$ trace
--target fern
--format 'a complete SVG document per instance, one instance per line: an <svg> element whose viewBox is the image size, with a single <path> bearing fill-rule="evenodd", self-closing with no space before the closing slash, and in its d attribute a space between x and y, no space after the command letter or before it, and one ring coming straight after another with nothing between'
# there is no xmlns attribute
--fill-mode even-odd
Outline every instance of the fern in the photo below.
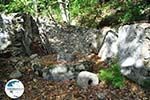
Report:
<svg viewBox="0 0 150 100"><path fill-rule="evenodd" d="M123 76L121 75L120 71L119 64L115 63L117 64L112 64L112 66L111 67L107 69L103 69L99 71L99 76L100 80L106 81L108 83L112 84L112 86L114 86L116 88L120 88L124 87L124 80L125 80Z"/></svg>

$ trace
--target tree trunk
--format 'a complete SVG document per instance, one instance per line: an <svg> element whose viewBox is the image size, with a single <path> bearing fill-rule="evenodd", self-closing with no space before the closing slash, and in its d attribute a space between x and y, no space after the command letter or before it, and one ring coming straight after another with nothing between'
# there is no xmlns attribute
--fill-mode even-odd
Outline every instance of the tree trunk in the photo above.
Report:
<svg viewBox="0 0 150 100"><path fill-rule="evenodd" d="M69 23L70 22L70 18L68 17L70 17L69 14L68 7L69 9L69 0L58 0L60 11L61 9L61 15L64 22Z"/></svg>

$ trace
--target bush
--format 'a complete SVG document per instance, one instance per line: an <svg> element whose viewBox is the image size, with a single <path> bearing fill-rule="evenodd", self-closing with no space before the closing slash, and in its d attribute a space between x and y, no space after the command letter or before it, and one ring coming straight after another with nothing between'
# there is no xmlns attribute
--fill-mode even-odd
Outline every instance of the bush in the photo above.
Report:
<svg viewBox="0 0 150 100"><path fill-rule="evenodd" d="M96 0L70 0L69 9L71 21L72 20L76 19L79 25L84 26L96 28L100 28L106 26L112 26L120 24L132 23L135 21L137 21L145 19L145 16L149 14L146 13L146 14L141 13L146 9L149 8L150 4L144 0L120 0L122 1L114 0L110 0L107 2L101 4ZM6 3L2 2L4 0L0 0L0 12L4 11L5 12L10 13L19 12L28 13L32 15L42 15L47 16L51 12L55 19L59 21L61 20L61 12L59 6L59 2L58 4L57 0L36 0L36 2L33 1L35 0L10 0L10 1Z"/></svg>
<svg viewBox="0 0 150 100"><path fill-rule="evenodd" d="M5 6L2 4L0 4L0 12L2 12L3 11Z"/></svg>
<svg viewBox="0 0 150 100"><path fill-rule="evenodd" d="M128 0L124 3L126 4L121 8L125 11L124 12L120 17L120 20L123 24L135 21L139 20L142 18L141 14L142 16L142 12L146 7L146 6L143 1L140 1L136 3L134 3L130 0Z"/></svg>
<svg viewBox="0 0 150 100"><path fill-rule="evenodd" d="M89 13L94 7L94 6L97 2L97 0L71 0L70 3L70 12L72 17L74 17L82 15L86 13Z"/></svg>
<svg viewBox="0 0 150 100"><path fill-rule="evenodd" d="M4 11L8 13L13 13L11 12L15 13L19 12L24 13L24 12L32 14L35 12L33 6L33 2L30 0L12 0L9 4L5 5L5 7Z"/></svg>
<svg viewBox="0 0 150 100"><path fill-rule="evenodd" d="M100 80L102 80L108 83L108 84L112 84L112 86L114 86L116 88L120 88L124 87L124 80L125 80L121 73L120 72L120 68L118 63L115 63L114 65L113 63L111 67L107 69L103 69L99 71L99 76Z"/></svg>

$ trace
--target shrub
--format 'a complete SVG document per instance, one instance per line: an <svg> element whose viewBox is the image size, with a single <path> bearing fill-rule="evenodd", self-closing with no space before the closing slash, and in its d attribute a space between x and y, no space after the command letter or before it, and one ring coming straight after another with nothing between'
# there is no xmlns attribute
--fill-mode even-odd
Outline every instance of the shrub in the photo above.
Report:
<svg viewBox="0 0 150 100"><path fill-rule="evenodd" d="M125 80L121 73L120 72L120 68L118 63L114 63L116 64L112 64L110 68L106 69L101 69L99 72L99 76L100 80L102 80L108 83L108 84L112 84L112 86L114 86L116 88L120 88L124 87L124 80Z"/></svg>

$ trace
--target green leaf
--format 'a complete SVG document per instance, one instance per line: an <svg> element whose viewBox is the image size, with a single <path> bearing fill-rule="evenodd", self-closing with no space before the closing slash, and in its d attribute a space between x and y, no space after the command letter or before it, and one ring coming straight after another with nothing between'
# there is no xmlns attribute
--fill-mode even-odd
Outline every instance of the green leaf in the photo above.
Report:
<svg viewBox="0 0 150 100"><path fill-rule="evenodd" d="M112 63L110 67L110 68L100 70L99 72L99 76L100 80L106 81L108 83L112 84L112 86L114 86L116 88L120 88L124 87L124 78L121 73L120 71L120 67L118 63Z"/></svg>

